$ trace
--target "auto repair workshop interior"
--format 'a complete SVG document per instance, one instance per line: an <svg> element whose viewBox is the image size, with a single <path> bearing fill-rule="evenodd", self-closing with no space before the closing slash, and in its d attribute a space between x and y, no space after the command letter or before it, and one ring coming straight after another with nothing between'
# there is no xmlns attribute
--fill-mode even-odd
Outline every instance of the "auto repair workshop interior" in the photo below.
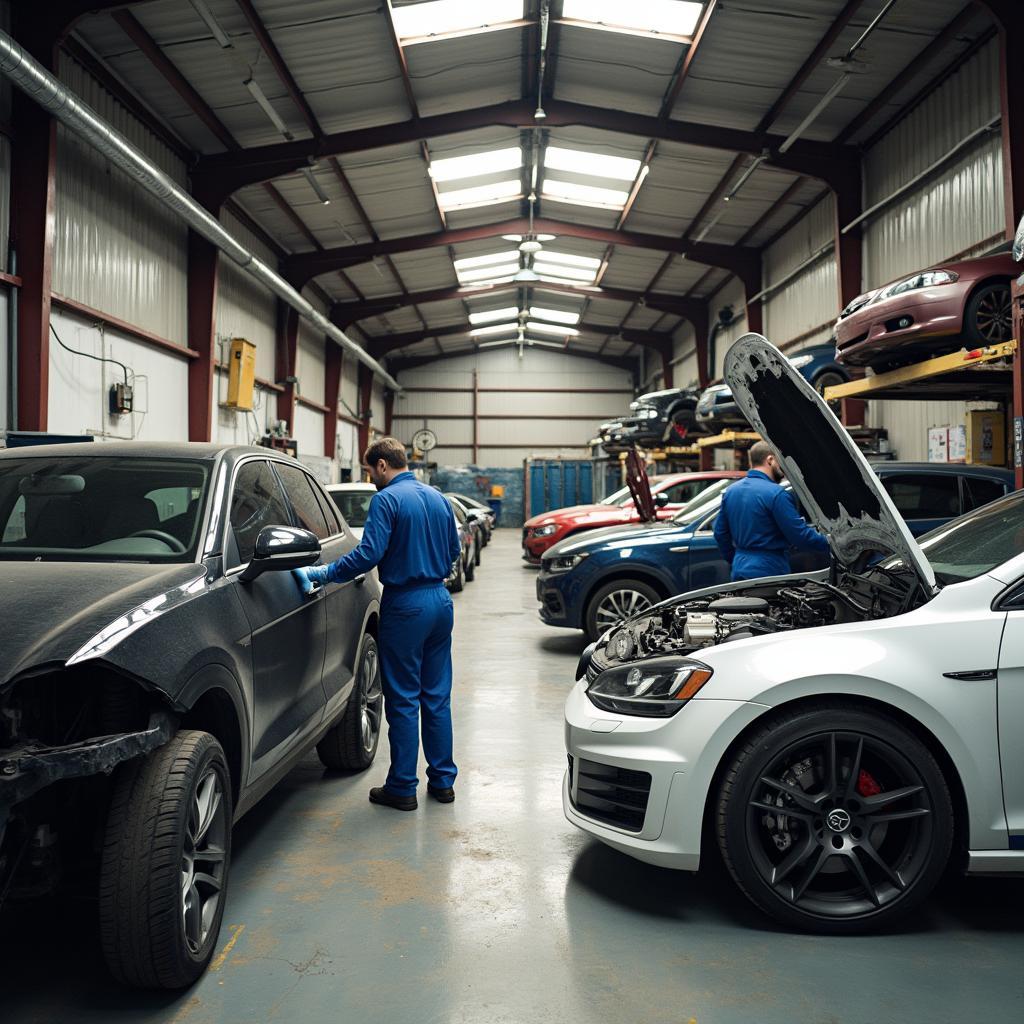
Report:
<svg viewBox="0 0 1024 1024"><path fill-rule="evenodd" d="M0 1023L5 1024L548 1024L951 1024L1024 1020L1024 3L1004 0L0 0Z"/></svg>

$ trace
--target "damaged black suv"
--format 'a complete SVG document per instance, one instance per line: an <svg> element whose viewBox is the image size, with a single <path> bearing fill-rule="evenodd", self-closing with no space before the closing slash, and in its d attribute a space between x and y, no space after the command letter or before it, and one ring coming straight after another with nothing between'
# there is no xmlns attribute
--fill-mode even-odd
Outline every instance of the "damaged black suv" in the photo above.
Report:
<svg viewBox="0 0 1024 1024"><path fill-rule="evenodd" d="M44 446L0 452L0 602L5 634L0 650L0 903L57 889L65 877L95 879L103 952L113 975L129 985L170 988L188 985L203 972L216 946L227 892L233 826L313 745L328 768L359 771L371 765L379 740L382 700L376 641L380 590L374 575L304 596L289 569L339 557L357 543L321 485L298 462L263 449L192 444L108 444Z"/></svg>

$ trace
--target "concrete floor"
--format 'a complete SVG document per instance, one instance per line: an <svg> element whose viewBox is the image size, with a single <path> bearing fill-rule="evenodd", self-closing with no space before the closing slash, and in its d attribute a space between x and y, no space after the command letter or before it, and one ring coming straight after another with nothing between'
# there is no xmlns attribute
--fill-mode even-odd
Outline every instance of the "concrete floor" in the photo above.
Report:
<svg viewBox="0 0 1024 1024"><path fill-rule="evenodd" d="M695 877L642 865L591 841L562 818L559 788L564 766L561 709L583 638L544 627L536 615L533 572L519 565L518 534L506 529L486 551L477 580L456 598L454 711L459 778L457 803L447 807L425 800L413 815L371 806L365 796L386 774L386 745L369 773L355 778L327 776L313 757L292 773L236 830L233 874L220 951L207 975L191 991L170 996L124 992L108 981L96 947L93 907L87 902L38 906L0 923L0 1020L7 1024L133 1021L226 1024L273 1021L439 1024L545 1024L551 1022L838 1024L1024 1020L1024 881L974 879L953 881L893 934L853 939L825 939L780 931L737 895L716 864Z"/></svg>

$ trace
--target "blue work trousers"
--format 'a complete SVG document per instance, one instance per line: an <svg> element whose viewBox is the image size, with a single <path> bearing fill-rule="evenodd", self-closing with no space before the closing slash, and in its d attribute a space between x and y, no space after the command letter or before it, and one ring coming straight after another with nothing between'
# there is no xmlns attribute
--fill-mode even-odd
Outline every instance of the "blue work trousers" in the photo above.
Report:
<svg viewBox="0 0 1024 1024"><path fill-rule="evenodd" d="M454 784L457 772L453 757L453 742L450 703L452 683L451 637L453 625L453 603L444 585L438 584L424 587L396 590L385 587L382 600L380 634L380 654L385 714L388 722L391 764L386 783L387 790L404 797L415 794L418 782L417 773L420 727L427 766L428 783L435 788L447 788Z"/></svg>

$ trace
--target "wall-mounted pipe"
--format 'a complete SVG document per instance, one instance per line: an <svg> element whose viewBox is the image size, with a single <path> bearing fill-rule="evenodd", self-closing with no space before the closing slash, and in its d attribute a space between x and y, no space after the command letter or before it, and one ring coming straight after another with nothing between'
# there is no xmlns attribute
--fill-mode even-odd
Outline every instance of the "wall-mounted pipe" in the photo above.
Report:
<svg viewBox="0 0 1024 1024"><path fill-rule="evenodd" d="M0 70L20 89L74 133L86 141L176 215L330 338L349 351L392 389L402 390L396 380L360 346L317 310L281 276L244 247L207 211L165 173L33 58L8 34L0 30Z"/></svg>
<svg viewBox="0 0 1024 1024"><path fill-rule="evenodd" d="M19 289L11 285L8 290L7 316L8 348L7 358L8 388L7 428L12 431L17 430L18 388L17 374L18 362L18 311ZM17 275L17 252L14 246L9 245L8 256L8 270L11 275Z"/></svg>

